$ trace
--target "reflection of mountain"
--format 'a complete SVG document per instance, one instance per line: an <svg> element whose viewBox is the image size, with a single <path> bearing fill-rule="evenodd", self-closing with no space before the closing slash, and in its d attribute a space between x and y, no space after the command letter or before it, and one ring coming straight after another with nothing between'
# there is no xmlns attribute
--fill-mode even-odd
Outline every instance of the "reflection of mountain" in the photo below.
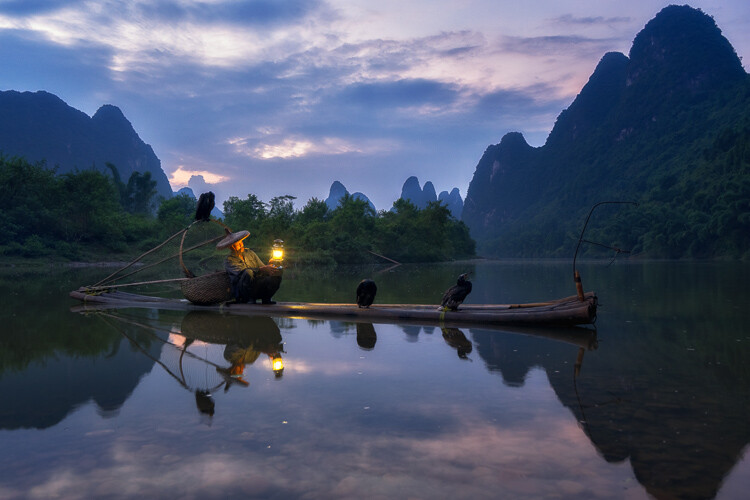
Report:
<svg viewBox="0 0 750 500"><path fill-rule="evenodd" d="M405 339L409 342L417 342L419 334L422 328L419 326L404 324L399 327L406 335Z"/></svg>
<svg viewBox="0 0 750 500"><path fill-rule="evenodd" d="M142 376L152 370L153 362L134 350L117 330L109 326L96 315L70 314L71 301L62 291L72 287L71 281L86 281L90 276L101 276L101 270L77 269L69 274L61 272L41 274L22 270L4 273L0 278L0 323L4 327L0 339L0 429L36 428L41 429L56 425L78 407L93 401L104 416L110 415L118 410L134 390ZM151 339L144 339L143 345L152 353L157 354L161 345L154 345ZM129 334L138 335L138 329L125 328Z"/></svg>
<svg viewBox="0 0 750 500"><path fill-rule="evenodd" d="M580 420L586 420L585 431L607 462L616 462L629 459L638 480L657 498L710 498L716 495L723 478L740 458L742 450L750 440L750 425L747 418L750 407L747 387L732 383L728 385L717 380L710 367L697 365L684 358L682 369L666 372L660 368L662 358L656 350L645 345L640 358L625 357L616 352L608 350L585 361L577 386L582 405L578 401L569 376L548 372L551 384L561 401L572 410ZM618 375L612 378L612 366Z"/></svg>
<svg viewBox="0 0 750 500"><path fill-rule="evenodd" d="M732 469L750 438L750 424L747 417L750 406L750 391L742 372L745 361L736 356L737 366L722 366L714 362L695 363L699 357L693 349L675 348L673 335L682 327L669 321L663 327L663 338L647 338L633 327L608 336L603 348L585 354L580 375L574 380L574 367L578 349L574 345L521 335L505 335L492 332L471 330L476 351L490 370L499 372L508 386L522 386L530 368L537 366L544 369L560 401L573 412L588 437L607 462L619 462L628 459L639 482L656 498L710 498L715 496L725 475Z"/></svg>
<svg viewBox="0 0 750 500"><path fill-rule="evenodd" d="M106 416L117 411L136 387L141 377L151 370L154 362L129 347L129 343L116 332L111 331L111 351L108 355L82 356L75 353L59 354L53 358L34 360L25 371L5 372L0 379L0 392L3 398L0 414L0 429L35 428L48 428L62 421L70 412L89 401L95 402L102 415ZM152 343L150 349L153 354L158 354L160 346ZM68 333L76 336L77 331Z"/></svg>
<svg viewBox="0 0 750 500"><path fill-rule="evenodd" d="M593 331L581 328L572 328L568 329L526 329L529 335L519 334L505 334L495 331L471 330L471 336L477 353L484 361L489 371L500 373L506 386L522 387L530 369L534 367L542 367L553 371L570 369L571 376L579 345L587 348L595 337ZM549 336L554 339L556 334L560 340L567 340L568 342L552 341L544 337Z"/></svg>

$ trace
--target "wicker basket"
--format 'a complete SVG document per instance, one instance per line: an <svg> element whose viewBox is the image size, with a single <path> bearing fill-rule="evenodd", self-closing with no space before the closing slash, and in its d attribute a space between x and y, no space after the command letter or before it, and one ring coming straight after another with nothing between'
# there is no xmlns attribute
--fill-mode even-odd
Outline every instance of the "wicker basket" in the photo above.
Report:
<svg viewBox="0 0 750 500"><path fill-rule="evenodd" d="M231 296L230 282L228 274L224 271L221 271L197 277L181 282L182 293L186 299L195 304L202 305L207 305L221 303L230 300Z"/></svg>

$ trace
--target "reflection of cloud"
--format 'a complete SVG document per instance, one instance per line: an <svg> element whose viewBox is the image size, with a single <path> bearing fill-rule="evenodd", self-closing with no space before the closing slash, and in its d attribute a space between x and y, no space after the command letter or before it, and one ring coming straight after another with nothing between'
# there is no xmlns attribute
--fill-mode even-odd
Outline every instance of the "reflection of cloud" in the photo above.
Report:
<svg viewBox="0 0 750 500"><path fill-rule="evenodd" d="M742 459L738 461L730 472L724 479L717 498L744 498L750 490L750 446L746 446L742 454Z"/></svg>
<svg viewBox="0 0 750 500"><path fill-rule="evenodd" d="M296 373L308 376L316 374L327 376L353 375L358 373L362 368L361 364L357 362L350 362L338 361L334 363L326 363L322 362L318 363L308 361L304 361L284 356L285 363L284 368L285 375L289 373ZM367 374L389 373L388 367L372 363L367 366Z"/></svg>
<svg viewBox="0 0 750 500"><path fill-rule="evenodd" d="M369 434L340 425L323 425L312 415L298 421L290 420L283 432L269 423L237 435L223 444L222 452L189 453L176 448L174 437L144 446L127 439L118 440L98 468L64 466L42 477L29 493L33 497L53 498L126 497L146 496L152 498L262 496L325 498L349 498L367 493L369 497L398 498L498 498L612 498L614 484L619 488L620 497L641 498L646 497L627 464L613 465L602 461L569 414L557 414L503 427L482 423L483 417L456 406L444 408L453 424L437 435L380 432ZM462 426L461 421L472 421L472 426ZM286 439L288 432L295 432L292 439ZM431 406L422 411L435 411ZM334 453L330 443L336 443Z"/></svg>

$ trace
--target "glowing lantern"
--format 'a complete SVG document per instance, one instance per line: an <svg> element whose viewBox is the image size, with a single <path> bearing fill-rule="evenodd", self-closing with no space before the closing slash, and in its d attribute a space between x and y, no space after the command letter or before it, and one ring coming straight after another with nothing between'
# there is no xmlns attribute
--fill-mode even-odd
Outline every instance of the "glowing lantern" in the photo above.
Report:
<svg viewBox="0 0 750 500"><path fill-rule="evenodd" d="M281 376L284 368L283 361L280 354L276 354L271 358L271 363L272 369L277 377Z"/></svg>
<svg viewBox="0 0 750 500"><path fill-rule="evenodd" d="M274 242L272 249L272 259L271 259L276 267L281 267L282 261L283 263L284 253L283 240L277 238Z"/></svg>

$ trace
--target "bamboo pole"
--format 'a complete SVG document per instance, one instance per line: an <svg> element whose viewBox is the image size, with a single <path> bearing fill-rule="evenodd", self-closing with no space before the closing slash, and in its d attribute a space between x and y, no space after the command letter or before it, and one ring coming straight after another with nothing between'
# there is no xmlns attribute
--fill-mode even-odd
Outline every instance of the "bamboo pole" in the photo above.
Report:
<svg viewBox="0 0 750 500"><path fill-rule="evenodd" d="M400 265L401 265L401 263L392 259L374 252L370 250L366 250L370 253L376 256L389 261L395 264Z"/></svg>
<svg viewBox="0 0 750 500"><path fill-rule="evenodd" d="M137 273L156 266L176 257L181 254L173 254L161 260L138 269L128 274L118 277L115 281L123 279ZM187 249L182 253L187 253L198 248L216 241L224 237L223 236L219 236L212 239L202 242ZM97 286L102 282L100 282L92 286Z"/></svg>
<svg viewBox="0 0 750 500"><path fill-rule="evenodd" d="M179 282L188 280L190 278L175 278L173 279L168 279L148 281L115 285L109 285L95 286L83 287L79 288L79 291L84 292L89 292L107 290L118 288L151 284L157 284L169 282Z"/></svg>
<svg viewBox="0 0 750 500"><path fill-rule="evenodd" d="M179 235L186 232L192 226L193 222L187 228L183 229L171 236L163 242L155 247L142 254L134 260L125 266L119 269L105 278L94 284L93 286L98 286L107 281L114 276L135 264L137 262L144 257L149 254L160 248L173 239Z"/></svg>

